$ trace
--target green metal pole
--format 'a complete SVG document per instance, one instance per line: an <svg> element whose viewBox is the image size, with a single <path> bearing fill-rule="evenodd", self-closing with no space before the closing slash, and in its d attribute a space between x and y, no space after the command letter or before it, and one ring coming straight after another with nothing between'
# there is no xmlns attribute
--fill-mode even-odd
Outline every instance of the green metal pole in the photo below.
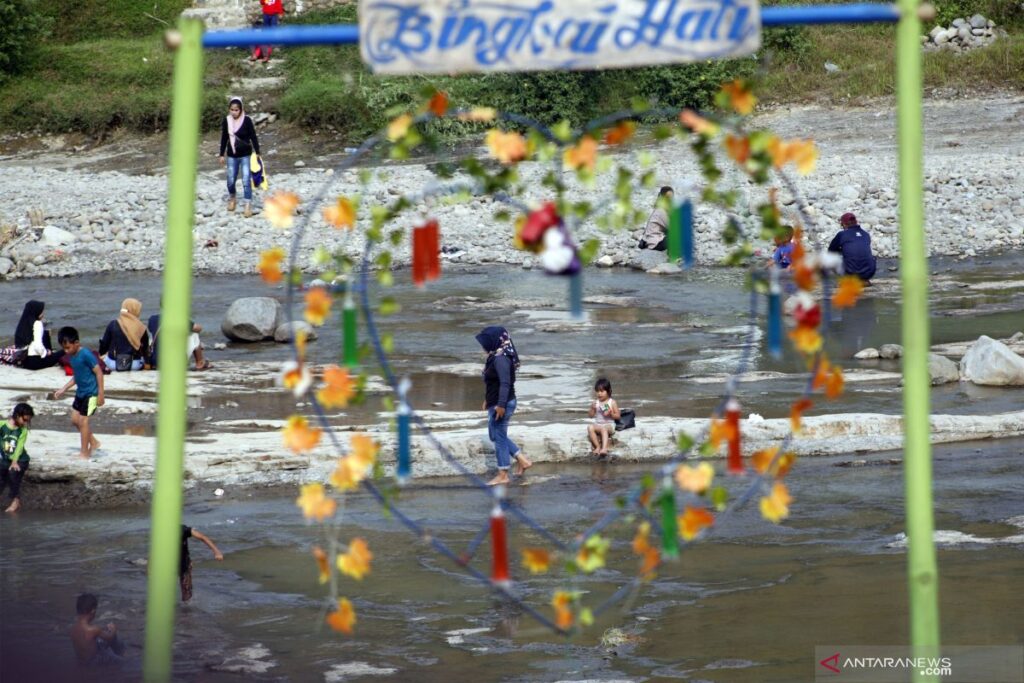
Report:
<svg viewBox="0 0 1024 683"><path fill-rule="evenodd" d="M938 606L938 576L933 536L932 466L929 435L930 397L930 379L928 369L930 346L928 303L927 261L923 225L923 170L921 24L918 14L919 0L900 0L901 17L897 31L897 84L900 190L901 284L903 297L902 326L904 385L904 471L911 641L917 654L935 654L940 642ZM915 681L935 681L936 677L927 677L915 672Z"/></svg>
<svg viewBox="0 0 1024 683"><path fill-rule="evenodd" d="M192 278L192 233L199 135L200 103L203 61L201 41L202 22L183 18L179 23L179 34L169 34L168 44L176 49L170 134L170 165L161 326L158 363L159 383L156 462L153 489L144 660L144 677L147 683L170 681L176 605L183 493L182 488L186 418L187 356Z"/></svg>

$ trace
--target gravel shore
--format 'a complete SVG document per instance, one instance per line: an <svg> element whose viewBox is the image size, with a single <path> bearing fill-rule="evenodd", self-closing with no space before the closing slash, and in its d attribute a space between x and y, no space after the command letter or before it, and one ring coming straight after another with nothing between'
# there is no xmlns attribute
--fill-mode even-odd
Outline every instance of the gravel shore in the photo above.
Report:
<svg viewBox="0 0 1024 683"><path fill-rule="evenodd" d="M162 172L146 175L90 170L89 157L102 158L102 151L3 155L0 179L6 191L0 218L18 231L0 254L0 277L62 277L113 270L161 270L167 178ZM980 100L930 100L926 105L925 200L929 251L968 258L981 252L1016 249L1024 245L1024 179L1019 158L1024 147L1019 131L1024 118L1024 98L1009 96ZM821 153L816 173L796 181L817 224L810 237L822 245L837 231L837 216L854 211L871 234L878 256L899 255L895 113L890 102L873 107L824 109L819 107L777 109L761 115L754 121L788 137L815 138ZM290 248L290 232L273 229L264 217L227 213L222 170L202 170L198 177L195 224L195 269L215 273L253 273L261 251L275 245ZM277 167L273 153L266 154L272 189L296 191L306 203L329 183L326 198L363 193L360 226L367 224L369 204L393 202L400 194L417 193L437 181L425 164L386 164L373 167L374 177L364 191L353 171L333 173L334 158L296 160L287 173ZM495 202L486 196L459 203L436 201L408 212L395 226L405 229L428 213L439 220L449 261L473 264L495 262L535 267L536 258L513 247L509 224L494 221ZM575 227L577 238L600 237L599 263L646 268L653 264L635 249L637 230L605 234L589 223ZM660 184L677 185L700 178L691 154L682 142L675 140L645 150L654 153ZM696 216L696 257L700 263L716 263L725 253L718 237L725 215L710 206L698 205ZM314 248L321 245L360 254L364 243L358 231L350 236L325 226L317 211L304 242L300 262L307 265ZM599 203L612 196L612 173L606 173L587 189L570 180L570 196ZM762 189L748 186L738 172L727 172L724 182L742 189L738 216L743 220L764 196ZM539 181L549 167L533 163L520 167L528 202L546 199ZM643 188L633 195L638 206L648 206L655 197ZM617 161L640 168L634 151L626 151ZM406 245L395 254L398 266L408 262ZM780 195L789 210L795 209L793 196Z"/></svg>

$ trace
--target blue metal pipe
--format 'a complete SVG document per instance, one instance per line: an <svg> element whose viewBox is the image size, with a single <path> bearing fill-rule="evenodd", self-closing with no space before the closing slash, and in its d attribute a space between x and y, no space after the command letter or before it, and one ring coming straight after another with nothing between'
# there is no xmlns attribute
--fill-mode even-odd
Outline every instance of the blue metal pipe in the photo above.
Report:
<svg viewBox="0 0 1024 683"><path fill-rule="evenodd" d="M206 32L203 36L202 45L206 48L245 47L262 44L283 45L322 45L359 44L359 25L349 24L336 25L317 25L280 27L271 29L250 29ZM901 15L896 5L887 3L859 3L855 4L763 7L761 11L763 27L804 24L897 22Z"/></svg>

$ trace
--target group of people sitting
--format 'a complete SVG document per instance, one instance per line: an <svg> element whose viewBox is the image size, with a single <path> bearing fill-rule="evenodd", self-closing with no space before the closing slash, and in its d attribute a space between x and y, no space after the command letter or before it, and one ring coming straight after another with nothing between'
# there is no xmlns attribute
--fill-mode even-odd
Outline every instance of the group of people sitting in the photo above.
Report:
<svg viewBox="0 0 1024 683"><path fill-rule="evenodd" d="M841 230L832 240L828 247L828 251L840 254L843 260L843 274L854 275L869 284L876 271L876 259L872 251L870 234L860 226L855 215L847 212L840 217ZM649 217L638 245L639 249L665 251L667 235L670 222L668 211L673 205L673 187L665 186L660 189L654 209ZM786 236L776 239L773 261L776 266L783 269L789 269L789 255L792 250L793 229L789 228Z"/></svg>
<svg viewBox="0 0 1024 683"><path fill-rule="evenodd" d="M158 343L160 332L160 314L151 315L145 324L141 319L142 304L137 299L129 298L123 301L117 317L108 323L100 340L97 355L108 372L157 369ZM24 369L37 370L67 363L64 352L53 348L47 323L44 317L45 302L30 299L25 305L15 333L14 345L6 357ZM195 368L202 371L213 367L204 354L204 349L199 337L202 327L192 321L188 343L188 355L195 360Z"/></svg>

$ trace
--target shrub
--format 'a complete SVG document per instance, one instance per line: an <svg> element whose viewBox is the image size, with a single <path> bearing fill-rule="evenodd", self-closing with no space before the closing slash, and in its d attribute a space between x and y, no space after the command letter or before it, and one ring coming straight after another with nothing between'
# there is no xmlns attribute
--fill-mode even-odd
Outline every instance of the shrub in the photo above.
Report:
<svg viewBox="0 0 1024 683"><path fill-rule="evenodd" d="M38 45L49 31L52 22L39 13L37 3L33 0L0 0L0 83L21 70L30 63Z"/></svg>

